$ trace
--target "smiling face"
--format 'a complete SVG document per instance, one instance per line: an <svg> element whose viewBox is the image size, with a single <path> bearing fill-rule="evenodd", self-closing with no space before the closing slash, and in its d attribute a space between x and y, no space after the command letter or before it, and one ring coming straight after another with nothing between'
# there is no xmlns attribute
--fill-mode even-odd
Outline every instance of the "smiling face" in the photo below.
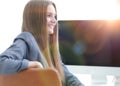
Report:
<svg viewBox="0 0 120 86"><path fill-rule="evenodd" d="M48 4L47 11L47 27L49 32L47 33L52 34L54 33L54 28L56 24L57 20L56 22L56 12L54 7L51 3L49 6Z"/></svg>

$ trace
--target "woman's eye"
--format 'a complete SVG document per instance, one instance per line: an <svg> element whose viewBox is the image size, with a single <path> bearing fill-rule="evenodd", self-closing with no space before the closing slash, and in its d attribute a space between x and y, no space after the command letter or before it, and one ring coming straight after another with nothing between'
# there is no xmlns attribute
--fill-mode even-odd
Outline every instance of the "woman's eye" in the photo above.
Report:
<svg viewBox="0 0 120 86"><path fill-rule="evenodd" d="M53 18L57 19L56 16L57 15L47 14L48 19L49 18Z"/></svg>
<svg viewBox="0 0 120 86"><path fill-rule="evenodd" d="M51 14L47 14L47 17L52 17Z"/></svg>

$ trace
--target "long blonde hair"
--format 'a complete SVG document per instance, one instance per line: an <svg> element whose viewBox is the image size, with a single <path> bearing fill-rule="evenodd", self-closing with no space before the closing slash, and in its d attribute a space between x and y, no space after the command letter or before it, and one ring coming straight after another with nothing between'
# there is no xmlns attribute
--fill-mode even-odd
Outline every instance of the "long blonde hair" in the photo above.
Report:
<svg viewBox="0 0 120 86"><path fill-rule="evenodd" d="M45 58L46 61L45 66L46 64L48 68L49 67L57 69L61 78L62 82L64 82L64 74L62 66L60 60L61 62L60 57L59 49L58 34L58 25L57 23L54 29L54 34L51 35L51 36L48 34L47 23L46 17L47 13L47 6L51 4L55 7L56 10L56 7L54 3L48 0L32 0L28 2L24 9L23 16L23 22L22 29L23 33L25 31L32 33L32 34L35 38L38 44L40 50L42 54L43 58Z"/></svg>

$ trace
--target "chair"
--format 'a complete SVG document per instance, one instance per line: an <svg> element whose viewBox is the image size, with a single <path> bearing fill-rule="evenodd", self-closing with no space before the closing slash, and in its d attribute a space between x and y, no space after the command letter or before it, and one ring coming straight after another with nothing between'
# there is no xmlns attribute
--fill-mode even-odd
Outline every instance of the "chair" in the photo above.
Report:
<svg viewBox="0 0 120 86"><path fill-rule="evenodd" d="M48 68L50 69L45 69L36 68L32 69L28 69L23 71L16 74L6 75L0 75L0 86L62 86L61 83L59 76L58 78L58 74L55 70Z"/></svg>

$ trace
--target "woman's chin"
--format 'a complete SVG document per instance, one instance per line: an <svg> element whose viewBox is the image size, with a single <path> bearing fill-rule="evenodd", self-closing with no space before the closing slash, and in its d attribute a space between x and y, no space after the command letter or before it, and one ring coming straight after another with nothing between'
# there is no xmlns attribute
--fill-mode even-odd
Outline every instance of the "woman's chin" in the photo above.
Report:
<svg viewBox="0 0 120 86"><path fill-rule="evenodd" d="M54 31L50 31L49 34L50 35L54 34Z"/></svg>

